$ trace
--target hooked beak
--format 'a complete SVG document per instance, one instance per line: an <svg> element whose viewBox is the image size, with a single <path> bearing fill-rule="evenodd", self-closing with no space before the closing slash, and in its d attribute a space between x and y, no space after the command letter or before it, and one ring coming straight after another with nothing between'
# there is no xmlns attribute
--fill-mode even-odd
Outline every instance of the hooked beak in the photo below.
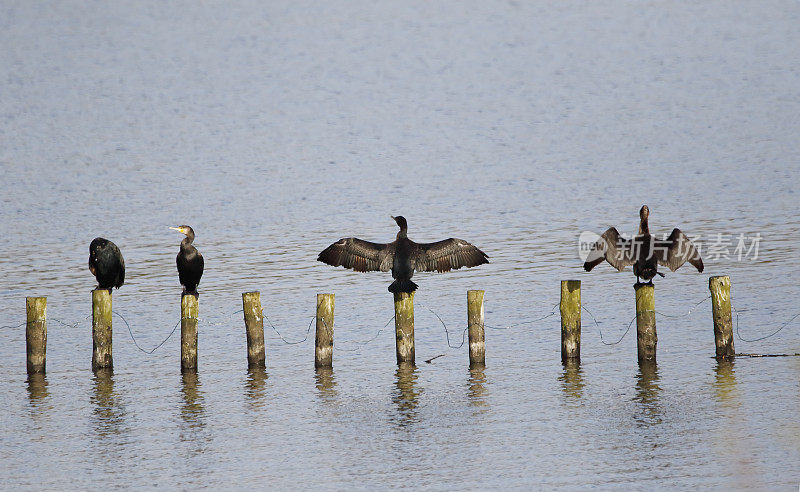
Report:
<svg viewBox="0 0 800 492"><path fill-rule="evenodd" d="M181 228L177 227L174 227L170 226L169 229L175 230L182 233L184 232Z"/></svg>

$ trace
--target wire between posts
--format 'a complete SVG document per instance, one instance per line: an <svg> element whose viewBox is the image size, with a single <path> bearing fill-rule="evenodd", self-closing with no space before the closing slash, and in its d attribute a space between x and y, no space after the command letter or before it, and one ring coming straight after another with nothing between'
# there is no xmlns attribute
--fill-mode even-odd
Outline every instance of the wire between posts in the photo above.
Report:
<svg viewBox="0 0 800 492"><path fill-rule="evenodd" d="M585 311L589 314L598 330L600 336L601 342L605 345L609 346L616 345L622 342L622 341L630 330L633 323L636 319L636 316L629 322L625 331L619 339L615 342L606 342L603 335L602 330L599 325L596 319L593 315L585 306L581 305L581 309Z"/></svg>
<svg viewBox="0 0 800 492"><path fill-rule="evenodd" d="M739 332L739 313L735 308L732 303L731 306L736 315L736 332L737 336L740 340L748 343L753 342L760 341L771 337L776 335L784 328L797 318L800 317L800 313L795 314L795 315L783 324L776 330L772 333L768 335L761 337L753 339L746 339L742 338Z"/></svg>

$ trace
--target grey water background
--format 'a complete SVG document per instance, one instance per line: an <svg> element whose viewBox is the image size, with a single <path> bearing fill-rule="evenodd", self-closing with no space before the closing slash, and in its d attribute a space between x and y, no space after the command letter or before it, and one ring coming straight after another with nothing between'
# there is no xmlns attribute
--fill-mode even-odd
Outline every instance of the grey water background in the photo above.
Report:
<svg viewBox="0 0 800 492"><path fill-rule="evenodd" d="M773 332L797 313L800 153L800 4L794 1L672 2L42 2L0 1L0 371L0 480L6 488L174 487L425 488L624 487L795 488L800 480L800 358L715 360L709 300L682 317L658 316L658 368L639 370L634 329L617 345L604 345L594 321L584 312L582 365L565 369L559 362L559 317L551 314L562 279L581 279L584 304L596 318L607 343L619 340L634 315L633 276L602 265L587 275L577 254L578 234L612 226L634 233L641 204L651 206L651 230L665 234L677 225L692 236L730 239L731 258L708 259L703 275L687 266L656 281L656 307L663 314L680 315L708 296L708 275L729 274L742 338L757 338ZM432 241L454 236L472 241L490 255L492 264L442 275L419 273L416 316L417 369L400 372L395 365L393 326L379 331L393 315L388 273L360 274L316 263L316 253L342 236L388 243L397 231L389 215L406 215L413 240ZM181 236L166 226L192 224L207 264L200 296L199 374L181 377L177 334L150 356L136 349L121 318L114 317L114 374L92 375L88 243L97 235L116 241L127 259L127 279L113 301L141 345L150 350L178 323L180 287L173 262ZM240 293L259 289L266 316L290 342L302 340L314 315L315 293L336 293L336 346L332 373L314 373L312 340L288 346L267 326L267 372L248 374ZM448 349L440 315L457 347L466 321L466 290L486 290L487 367L469 371L466 348ZM25 369L24 297L48 295L47 375L27 382ZM770 339L735 343L738 352L798 353L799 318ZM758 259L734 257L737 235L761 236Z"/></svg>

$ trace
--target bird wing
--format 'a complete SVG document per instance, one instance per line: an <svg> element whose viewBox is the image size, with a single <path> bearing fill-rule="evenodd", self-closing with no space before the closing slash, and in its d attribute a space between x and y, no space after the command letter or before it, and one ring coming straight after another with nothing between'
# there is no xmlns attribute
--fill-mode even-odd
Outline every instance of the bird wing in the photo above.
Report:
<svg viewBox="0 0 800 492"><path fill-rule="evenodd" d="M418 271L431 271L444 272L463 267L474 267L488 262L488 256L475 246L461 239L450 238L445 240L432 243L418 243L412 253L411 259L413 267Z"/></svg>
<svg viewBox="0 0 800 492"><path fill-rule="evenodd" d="M590 271L601 262L605 260L620 272L626 267L635 263L634 242L625 238L621 237L616 228L612 227L605 231L591 249L584 264L584 270Z"/></svg>
<svg viewBox="0 0 800 492"><path fill-rule="evenodd" d="M702 260L698 251L689 238L680 230L680 229L675 228L666 240L656 240L654 246L654 253L660 265L668 267L671 271L675 271L687 261L691 264L696 267L699 272L703 272L704 266Z"/></svg>
<svg viewBox="0 0 800 492"><path fill-rule="evenodd" d="M333 266L341 266L361 272L372 271L391 271L394 255L395 243L382 244L366 241L356 238L343 238L329 246L320 253L317 260Z"/></svg>
<svg viewBox="0 0 800 492"><path fill-rule="evenodd" d="M117 281L115 287L119 289L124 283L125 275L125 264L124 259L120 254L119 258L120 262L120 270L118 274Z"/></svg>

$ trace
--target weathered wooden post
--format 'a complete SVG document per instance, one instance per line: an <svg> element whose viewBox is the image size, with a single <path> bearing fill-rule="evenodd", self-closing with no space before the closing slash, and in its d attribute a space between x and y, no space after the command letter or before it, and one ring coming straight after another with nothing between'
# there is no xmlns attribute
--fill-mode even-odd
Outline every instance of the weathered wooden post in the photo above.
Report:
<svg viewBox="0 0 800 492"><path fill-rule="evenodd" d="M561 357L562 363L566 363L570 360L580 361L581 329L581 293L580 289L581 283L579 280L562 280L561 285L560 312L561 314Z"/></svg>
<svg viewBox="0 0 800 492"><path fill-rule="evenodd" d="M27 360L26 365L28 374L44 373L46 364L46 347L47 337L46 314L46 297L26 297L26 315L27 319L26 328L26 350Z"/></svg>
<svg viewBox="0 0 800 492"><path fill-rule="evenodd" d="M469 290L467 294L469 355L470 367L481 366L485 365L485 342L484 319L484 290Z"/></svg>
<svg viewBox="0 0 800 492"><path fill-rule="evenodd" d="M414 321L414 309L413 304L414 292L408 293L402 292L394 293L395 322L396 342L396 356L398 364L405 363L415 365Z"/></svg>
<svg viewBox="0 0 800 492"><path fill-rule="evenodd" d="M729 276L714 276L709 278L709 288L711 292L712 302L712 309L716 350L716 358L722 358L734 357L735 353L732 324L730 289L730 280Z"/></svg>
<svg viewBox="0 0 800 492"><path fill-rule="evenodd" d="M317 294L316 309L316 327L315 350L315 368L331 368L333 356L334 320L334 316L335 298L334 294Z"/></svg>
<svg viewBox="0 0 800 492"><path fill-rule="evenodd" d="M265 368L265 346L263 322L263 315L261 305L259 292L247 292L242 294L244 319L246 330L247 352L248 368Z"/></svg>
<svg viewBox="0 0 800 492"><path fill-rule="evenodd" d="M93 346L92 367L93 371L113 368L112 342L112 295L108 289L96 289L92 291L92 326Z"/></svg>
<svg viewBox="0 0 800 492"><path fill-rule="evenodd" d="M636 294L636 311L638 360L640 364L644 362L656 362L656 356L657 337L654 298L654 286L651 284L644 284L638 283L634 286Z"/></svg>
<svg viewBox="0 0 800 492"><path fill-rule="evenodd" d="M181 302L181 373L188 373L197 372L198 360L197 350L198 338L197 325L199 316L198 299L195 295L190 294L182 295Z"/></svg>

